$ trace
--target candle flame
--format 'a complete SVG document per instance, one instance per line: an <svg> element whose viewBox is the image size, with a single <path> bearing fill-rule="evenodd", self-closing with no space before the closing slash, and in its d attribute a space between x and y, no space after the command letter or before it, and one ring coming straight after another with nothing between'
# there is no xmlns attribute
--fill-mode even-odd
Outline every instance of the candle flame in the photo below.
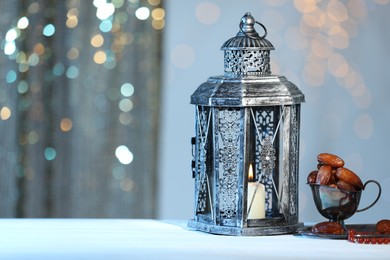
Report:
<svg viewBox="0 0 390 260"><path fill-rule="evenodd" d="M254 177L252 164L249 165L248 176L248 181L253 181Z"/></svg>

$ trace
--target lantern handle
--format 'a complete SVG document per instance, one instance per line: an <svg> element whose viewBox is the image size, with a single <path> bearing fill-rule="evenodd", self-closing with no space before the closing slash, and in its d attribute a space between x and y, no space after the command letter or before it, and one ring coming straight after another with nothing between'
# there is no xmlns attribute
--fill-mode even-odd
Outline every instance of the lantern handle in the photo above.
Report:
<svg viewBox="0 0 390 260"><path fill-rule="evenodd" d="M255 37L248 34L243 30L244 23L242 20L240 23L240 31L246 35L248 37L254 39L259 39L257 38L264 39L267 35L267 30L265 26L261 23L255 20L255 24L257 24L261 26L264 31L264 35L262 36L257 36Z"/></svg>

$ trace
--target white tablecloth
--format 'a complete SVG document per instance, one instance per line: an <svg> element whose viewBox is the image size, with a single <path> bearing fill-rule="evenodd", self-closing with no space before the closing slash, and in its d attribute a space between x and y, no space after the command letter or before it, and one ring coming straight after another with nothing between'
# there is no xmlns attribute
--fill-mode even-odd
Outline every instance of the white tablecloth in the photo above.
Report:
<svg viewBox="0 0 390 260"><path fill-rule="evenodd" d="M390 245L376 245L356 244L343 240L331 240L288 235L253 237L235 237L215 235L194 231L187 230L185 221L132 220L110 219L0 219L0 259L328 259L390 259Z"/></svg>

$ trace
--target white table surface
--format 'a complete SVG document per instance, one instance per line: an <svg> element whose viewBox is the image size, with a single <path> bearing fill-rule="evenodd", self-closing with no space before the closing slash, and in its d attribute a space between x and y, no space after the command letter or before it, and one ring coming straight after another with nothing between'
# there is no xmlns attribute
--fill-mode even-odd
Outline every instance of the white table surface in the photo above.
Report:
<svg viewBox="0 0 390 260"><path fill-rule="evenodd" d="M357 244L342 240L331 240L288 235L253 237L236 237L215 235L194 231L187 230L185 221L134 220L116 219L0 219L0 259L328 259L390 259L390 245L375 245Z"/></svg>

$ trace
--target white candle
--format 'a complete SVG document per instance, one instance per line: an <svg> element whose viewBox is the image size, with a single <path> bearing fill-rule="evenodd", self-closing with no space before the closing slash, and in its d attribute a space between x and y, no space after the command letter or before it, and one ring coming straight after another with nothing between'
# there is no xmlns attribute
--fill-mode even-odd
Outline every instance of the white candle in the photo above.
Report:
<svg viewBox="0 0 390 260"><path fill-rule="evenodd" d="M253 180L253 169L251 164L249 167L248 179L247 200L248 219L258 219L265 218L265 188L263 184L251 181ZM253 202L252 203L252 198L253 198Z"/></svg>

